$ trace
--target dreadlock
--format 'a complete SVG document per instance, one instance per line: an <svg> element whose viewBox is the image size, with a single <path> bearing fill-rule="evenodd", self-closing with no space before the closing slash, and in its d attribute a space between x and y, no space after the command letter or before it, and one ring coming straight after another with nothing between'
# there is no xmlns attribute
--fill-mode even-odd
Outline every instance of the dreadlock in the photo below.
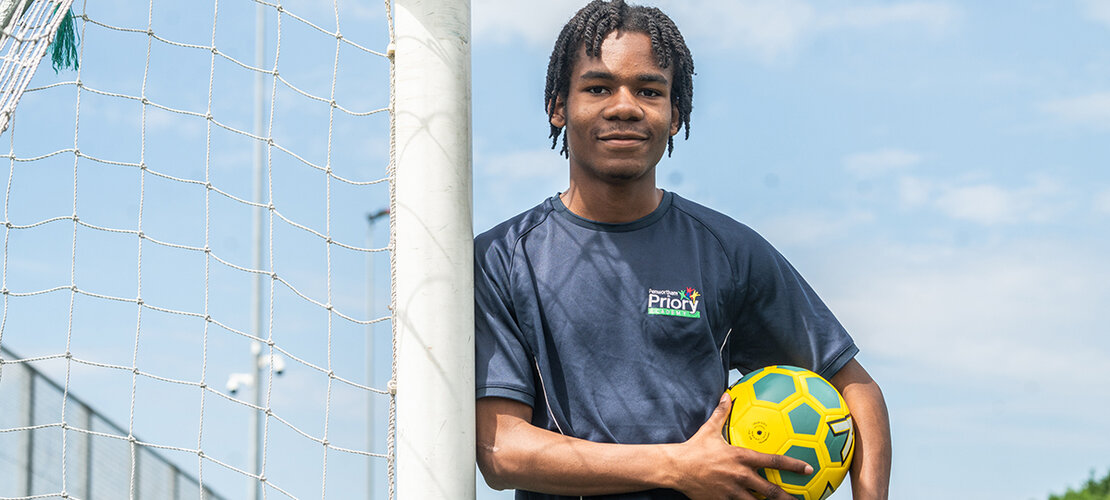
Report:
<svg viewBox="0 0 1110 500"><path fill-rule="evenodd" d="M649 36L660 67L667 68L674 64L671 101L678 109L680 127L685 126L687 140L690 133L690 118L692 106L694 64L691 54L680 32L672 20L658 8L630 5L623 0L593 0L574 15L562 29L556 41L548 66L545 94L545 106L550 121L555 111L555 103L558 96L567 99L572 68L578 57L579 49L584 46L587 57L600 57L602 43L609 34L618 30L642 33ZM558 143L559 137L563 136L561 154L569 156L566 137L561 127L551 125L550 136L553 150ZM674 144L673 137L668 137L668 156L673 150Z"/></svg>

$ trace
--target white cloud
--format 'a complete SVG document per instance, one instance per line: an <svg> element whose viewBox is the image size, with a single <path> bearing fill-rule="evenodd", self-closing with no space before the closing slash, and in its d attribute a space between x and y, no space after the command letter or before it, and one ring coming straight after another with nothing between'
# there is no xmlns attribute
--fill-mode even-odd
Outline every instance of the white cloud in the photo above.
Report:
<svg viewBox="0 0 1110 500"><path fill-rule="evenodd" d="M476 164L479 174L493 178L510 180L514 182L525 181L560 184L566 184L568 176L568 161L554 150L546 149L525 151L513 151L502 154L488 156L482 155L477 155Z"/></svg>
<svg viewBox="0 0 1110 500"><path fill-rule="evenodd" d="M517 41L523 41L529 45L545 47L553 45L561 27L585 2L578 0L548 0L540 2L515 0L474 0L472 4L472 31L475 39L505 43Z"/></svg>
<svg viewBox="0 0 1110 500"><path fill-rule="evenodd" d="M1110 189L1105 189L1097 194L1094 201L1094 207L1096 212L1105 215L1110 215Z"/></svg>
<svg viewBox="0 0 1110 500"><path fill-rule="evenodd" d="M926 180L915 177L907 177L900 178L899 185L899 199L904 206L909 207L917 207L926 204L930 199L933 188L932 183Z"/></svg>
<svg viewBox="0 0 1110 500"><path fill-rule="evenodd" d="M1075 123L1110 127L1110 92L1099 92L1077 97L1067 98L1048 101L1040 104L1041 110L1062 120Z"/></svg>
<svg viewBox="0 0 1110 500"><path fill-rule="evenodd" d="M913 208L925 207L934 209L951 218L988 226L1021 223L1043 223L1052 221L1073 208L1074 203L1067 195L1065 187L1052 178L1042 176L1031 179L1027 185L1015 188L998 185L979 180L946 182L933 182L914 177L905 177L900 180L899 195L903 206Z"/></svg>
<svg viewBox="0 0 1110 500"><path fill-rule="evenodd" d="M847 171L859 178L872 178L886 175L909 168L921 162L921 156L912 152L894 148L886 148L875 151L852 154L844 158L843 163Z"/></svg>
<svg viewBox="0 0 1110 500"><path fill-rule="evenodd" d="M1046 178L1037 179L1030 185L1014 189L1008 189L997 185L985 184L951 187L944 190L935 201L937 207L946 214L956 219L966 220L984 225L1005 224L1024 222L1048 222L1067 209L1070 204L1063 196L1063 189L1057 182Z"/></svg>
<svg viewBox="0 0 1110 500"><path fill-rule="evenodd" d="M1100 360L1110 353L1110 341L1100 316L1104 305L1110 298L1110 283L1101 278L1110 272L1110 265L1101 256L1102 250L1066 242L1010 241L974 248L907 246L888 244L853 248L841 253L823 247L826 262L837 262L817 273L825 298L864 349L908 367L929 367L931 379L957 381L964 377L1038 383L1044 373L1068 373L1076 364L1099 373L1098 377L1065 389L1074 393L1110 375L1110 367Z"/></svg>
<svg viewBox="0 0 1110 500"><path fill-rule="evenodd" d="M709 46L723 46L740 48L762 60L770 61L794 51L804 41L811 37L818 24L818 13L808 2L797 0L744 0L729 2L706 0L661 3L661 8L673 15L676 23L690 38L699 39Z"/></svg>
<svg viewBox="0 0 1110 500"><path fill-rule="evenodd" d="M948 4L935 2L911 2L891 5L881 4L835 8L830 8L824 3L812 3L801 0L743 0L732 2L702 0L685 2L673 1L676 20L680 27L688 32L693 28L693 36L707 41L710 45L741 48L767 63L796 51L818 38L849 30L871 30L893 27L904 29L924 28L932 34L944 33L960 18L959 9Z"/></svg>
<svg viewBox="0 0 1110 500"><path fill-rule="evenodd" d="M932 33L943 33L959 19L960 12L957 7L941 2L909 2L891 5L879 4L820 10L812 2L804 0L659 0L654 2L644 2L660 7L672 17L688 39L697 39L706 47L721 47L741 50L763 61L770 62L796 51L806 43L819 36L845 30L868 30L894 26L906 28L921 27ZM578 0L553 0L545 2L524 2L517 0L476 0L473 4L473 30L476 38L504 42L522 40L532 45L547 46L553 43L559 29L585 2Z"/></svg>
<svg viewBox="0 0 1110 500"><path fill-rule="evenodd" d="M1110 26L1110 0L1083 0L1082 2L1086 16L1092 20Z"/></svg>
<svg viewBox="0 0 1110 500"><path fill-rule="evenodd" d="M910 2L891 5L875 5L850 7L838 12L833 12L823 17L821 24L823 28L832 29L845 28L866 29L890 26L920 26L934 33L941 33L952 27L960 16L956 8L947 4L928 2Z"/></svg>
<svg viewBox="0 0 1110 500"><path fill-rule="evenodd" d="M1110 262L1103 257L1108 250L1106 242L1044 241L1032 237L996 240L973 246L961 245L909 244L876 240L847 239L820 246L794 261L851 334L861 349L859 359L887 393L897 441L909 447L922 447L964 454L999 446L1006 447L1015 432L1047 438L1037 451L1046 456L1064 456L1082 449L1080 463L1100 455L1085 448L1105 449L1108 444L1106 419L1085 414L1104 415L1109 408L1110 392L1103 381L1110 376L1110 334L1101 316L1110 298ZM959 469L942 462L926 461L917 466L935 476L959 477ZM1070 414L1062 420L1057 409L1073 406L1075 401L1088 401L1092 412ZM1000 465L991 473L1012 482L1029 473ZM944 431L954 426L964 430L957 439L948 439ZM937 491L915 496L924 499L944 495ZM1002 497L1017 498L1021 495L1008 492ZM959 478L962 485L975 480Z"/></svg>
<svg viewBox="0 0 1110 500"><path fill-rule="evenodd" d="M806 246L826 241L837 236L847 234L849 229L873 222L875 218L873 213L860 211L843 214L833 214L828 211L799 211L771 218L765 221L753 224L757 230L775 245L780 247L797 246Z"/></svg>
<svg viewBox="0 0 1110 500"><path fill-rule="evenodd" d="M994 185L983 184L970 186L952 187L941 193L935 201L936 206L944 213L956 219L968 220L986 225L1014 222L1018 215L1015 210L1020 198L1014 193Z"/></svg>

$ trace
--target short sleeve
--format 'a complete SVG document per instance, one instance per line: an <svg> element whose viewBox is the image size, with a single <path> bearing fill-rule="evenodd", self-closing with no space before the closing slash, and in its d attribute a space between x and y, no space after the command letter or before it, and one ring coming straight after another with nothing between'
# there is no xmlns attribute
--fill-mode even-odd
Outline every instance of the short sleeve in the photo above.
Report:
<svg viewBox="0 0 1110 500"><path fill-rule="evenodd" d="M728 343L730 366L745 373L768 365L785 364L806 368L828 379L856 355L858 349L849 334L808 284L789 262L761 236L751 231L745 254L739 260L736 271L738 275L739 305Z"/></svg>
<svg viewBox="0 0 1110 500"><path fill-rule="evenodd" d="M475 302L476 398L501 397L515 400L533 406L535 394L531 358L515 316L508 290L509 276L508 256L495 247L485 247L476 241L475 256Z"/></svg>

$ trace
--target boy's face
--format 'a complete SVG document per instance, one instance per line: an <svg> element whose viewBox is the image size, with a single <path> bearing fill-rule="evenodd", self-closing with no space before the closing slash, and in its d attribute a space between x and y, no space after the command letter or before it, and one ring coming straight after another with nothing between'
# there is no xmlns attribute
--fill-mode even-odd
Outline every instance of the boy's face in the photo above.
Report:
<svg viewBox="0 0 1110 500"><path fill-rule="evenodd" d="M677 108L671 102L673 69L659 67L649 36L643 33L614 31L602 43L600 57L588 57L581 47L571 72L567 98L557 97L551 123L557 127L566 127L572 178L577 174L608 183L626 183L654 173L654 168L666 149L669 138L678 132L679 122Z"/></svg>

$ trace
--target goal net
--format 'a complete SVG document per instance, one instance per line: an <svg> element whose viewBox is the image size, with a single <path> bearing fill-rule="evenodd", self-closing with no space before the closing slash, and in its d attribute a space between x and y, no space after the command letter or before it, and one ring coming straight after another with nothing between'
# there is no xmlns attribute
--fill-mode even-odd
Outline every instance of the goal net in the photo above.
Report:
<svg viewBox="0 0 1110 500"><path fill-rule="evenodd" d="M4 131L7 171L2 202L3 240L0 334L0 396L0 414L0 432L0 474L16 474L18 481L0 480L0 498L472 498L474 494L472 316L469 115L469 0L237 0L175 1L73 0L72 9L78 43L75 69L54 71L45 62L0 85L18 101ZM70 1L28 0L19 6L43 19L55 19ZM29 23L16 12L12 23Z"/></svg>
<svg viewBox="0 0 1110 500"><path fill-rule="evenodd" d="M56 40L58 49L54 51L64 66L73 55L71 0L38 1L28 0L0 0L0 52L3 63L0 67L0 132L5 130L22 94L51 41Z"/></svg>

